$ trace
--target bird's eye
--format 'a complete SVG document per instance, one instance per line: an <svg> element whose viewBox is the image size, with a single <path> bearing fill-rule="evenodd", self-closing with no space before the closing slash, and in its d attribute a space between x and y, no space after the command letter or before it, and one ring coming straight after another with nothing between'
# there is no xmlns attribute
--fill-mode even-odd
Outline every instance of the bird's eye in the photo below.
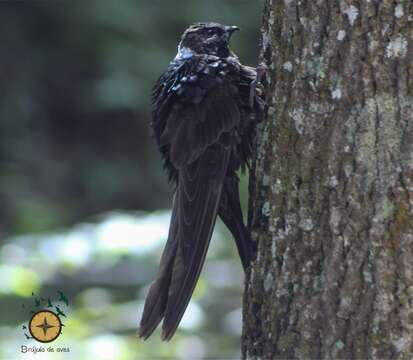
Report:
<svg viewBox="0 0 413 360"><path fill-rule="evenodd" d="M209 29L207 32L208 35L212 35L216 32L212 29Z"/></svg>

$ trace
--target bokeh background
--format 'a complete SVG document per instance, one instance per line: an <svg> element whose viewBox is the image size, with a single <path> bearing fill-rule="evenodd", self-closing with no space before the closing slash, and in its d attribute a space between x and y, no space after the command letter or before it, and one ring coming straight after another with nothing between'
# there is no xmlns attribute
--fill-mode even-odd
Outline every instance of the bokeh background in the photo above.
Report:
<svg viewBox="0 0 413 360"><path fill-rule="evenodd" d="M161 343L158 330L146 343L136 339L136 331L148 285L156 273L159 258L168 230L172 192L163 173L160 159L149 132L151 86L175 54L181 33L190 23L198 21L215 21L239 26L242 30L233 37L232 48L245 64L256 65L262 2L247 0L115 0L62 1L58 0L29 0L25 1L0 1L0 335L0 359L31 358L19 353L21 346L41 345L25 337L22 327L29 319L27 308L37 298L58 298L57 291L63 291L69 300L63 333L51 346L71 348L68 354L35 354L33 358L70 359L239 358L243 275L233 241L220 222L216 228L204 270L179 330L170 343ZM246 182L244 177L242 187L246 201Z"/></svg>

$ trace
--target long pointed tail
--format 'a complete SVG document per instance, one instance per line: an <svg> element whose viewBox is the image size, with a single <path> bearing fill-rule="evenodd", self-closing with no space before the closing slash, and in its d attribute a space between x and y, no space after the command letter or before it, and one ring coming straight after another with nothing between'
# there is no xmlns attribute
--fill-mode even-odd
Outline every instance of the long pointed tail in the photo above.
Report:
<svg viewBox="0 0 413 360"><path fill-rule="evenodd" d="M249 234L244 224L243 219L239 196L239 181L237 175L235 174L225 177L219 210L219 215L234 237L241 260L244 270L245 271L250 265L256 251L256 247Z"/></svg>
<svg viewBox="0 0 413 360"><path fill-rule="evenodd" d="M173 267L178 247L177 235L178 227L177 212L178 205L176 201L174 202L171 221L169 231L168 239L161 258L159 271L156 280L152 282L150 289L146 298L145 304L139 330L139 336L146 340L156 328L162 319L167 305L168 294L173 271Z"/></svg>
<svg viewBox="0 0 413 360"><path fill-rule="evenodd" d="M219 143L209 147L196 161L180 169L178 185L175 197L170 229L167 244L162 256L160 268L157 279L152 283L146 300L141 322L139 336L147 339L164 317L163 325L162 340L169 340L176 330L188 304L195 287L203 265L216 220L224 179L227 169L231 146Z"/></svg>

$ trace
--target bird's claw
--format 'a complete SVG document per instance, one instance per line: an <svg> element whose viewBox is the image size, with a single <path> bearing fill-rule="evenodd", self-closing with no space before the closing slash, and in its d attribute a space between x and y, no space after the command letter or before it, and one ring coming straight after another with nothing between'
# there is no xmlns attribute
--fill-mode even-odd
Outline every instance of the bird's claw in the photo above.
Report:
<svg viewBox="0 0 413 360"><path fill-rule="evenodd" d="M256 71L256 75L255 79L250 83L250 85L249 104L252 109L254 106L254 101L257 94L260 99L262 97L263 91L261 82L268 69L266 65L262 63L257 66ZM259 105L260 105L261 101L258 101Z"/></svg>

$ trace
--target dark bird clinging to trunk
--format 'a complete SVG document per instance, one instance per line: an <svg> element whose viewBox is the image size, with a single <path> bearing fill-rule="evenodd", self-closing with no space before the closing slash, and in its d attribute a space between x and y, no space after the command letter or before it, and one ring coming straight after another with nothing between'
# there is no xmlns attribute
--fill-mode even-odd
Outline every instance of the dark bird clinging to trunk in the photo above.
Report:
<svg viewBox="0 0 413 360"><path fill-rule="evenodd" d="M211 23L198 23L191 26L184 32L175 57L155 85L153 95L153 120L151 125L170 180L176 186L168 238L160 263L157 279L152 283L146 299L139 332L140 337L148 338L163 318L162 340L169 340L175 332L189 302L202 268L217 216L221 218L234 236L244 270L248 267L255 251L254 246L244 225L239 198L237 170L249 163L255 114L262 106L256 87L257 75L255 68L242 65L235 54L229 48L229 39L237 27Z"/></svg>

